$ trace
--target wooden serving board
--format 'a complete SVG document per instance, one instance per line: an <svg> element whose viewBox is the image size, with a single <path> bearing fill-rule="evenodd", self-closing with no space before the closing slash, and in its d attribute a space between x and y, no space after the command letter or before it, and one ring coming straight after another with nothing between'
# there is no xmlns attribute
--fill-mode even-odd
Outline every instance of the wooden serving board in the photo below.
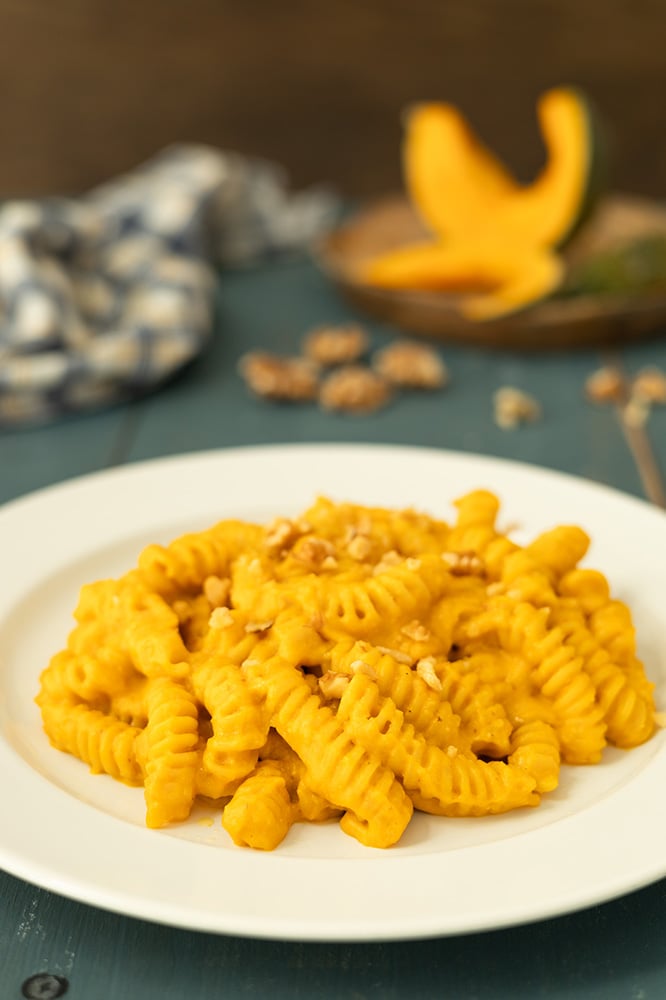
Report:
<svg viewBox="0 0 666 1000"><path fill-rule="evenodd" d="M610 295L583 295L572 298L550 299L505 317L476 322L464 318L456 308L456 298L452 294L381 289L361 282L355 275L359 264L375 255L425 237L426 232L406 198L394 195L372 204L326 235L315 247L315 256L322 270L358 309L405 331L441 339L500 348L545 349L611 345L666 332L666 293L644 296ZM666 233L666 206L638 197L618 194L607 197L563 254L570 265L598 253L649 235Z"/></svg>

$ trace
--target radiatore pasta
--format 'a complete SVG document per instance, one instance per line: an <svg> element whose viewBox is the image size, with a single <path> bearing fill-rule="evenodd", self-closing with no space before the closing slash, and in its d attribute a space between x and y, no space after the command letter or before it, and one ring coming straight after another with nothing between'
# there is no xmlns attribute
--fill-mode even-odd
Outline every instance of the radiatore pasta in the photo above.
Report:
<svg viewBox="0 0 666 1000"><path fill-rule="evenodd" d="M558 526L521 547L497 526L499 502L493 493L479 489L457 500L451 524L416 510L393 510L319 498L298 518L279 518L265 526L230 519L162 546L150 545L124 576L83 586L68 642L43 672L37 700L50 743L121 782L143 786L149 828L186 821L197 798L219 805L222 824L236 844L263 850L276 849L295 822L338 821L343 831L369 847L388 848L399 841L416 809L443 817L476 817L535 805L557 787L561 765L596 765L608 743L629 749L649 739L656 725L652 686L636 653L635 631L628 608L613 597L602 573L580 566L590 540L578 526Z"/></svg>

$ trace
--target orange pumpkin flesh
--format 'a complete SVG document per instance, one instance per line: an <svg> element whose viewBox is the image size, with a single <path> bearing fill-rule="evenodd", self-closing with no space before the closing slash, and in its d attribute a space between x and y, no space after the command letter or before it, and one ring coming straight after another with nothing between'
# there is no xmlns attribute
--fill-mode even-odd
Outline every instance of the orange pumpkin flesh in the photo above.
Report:
<svg viewBox="0 0 666 1000"><path fill-rule="evenodd" d="M435 239L431 242L404 246L372 260L361 270L360 279L385 288L439 291L461 295L455 302L462 313L472 319L486 319L523 308L551 294L562 281L565 267L553 248L563 245L583 219L595 197L597 158L594 119L587 101L573 88L557 88L544 93L538 103L538 119L547 154L545 167L531 184L521 185L479 139L459 111L449 104L419 104L408 114L403 166L410 200Z"/></svg>
<svg viewBox="0 0 666 1000"><path fill-rule="evenodd" d="M491 222L493 228L504 233L516 243L557 247L562 246L577 227L580 220L586 213L592 193L590 187L595 175L593 143L589 140L592 130L589 107L574 90L559 89L548 92L540 99L538 106L539 122L547 153L546 166L533 183L512 194L499 206Z"/></svg>
<svg viewBox="0 0 666 1000"><path fill-rule="evenodd" d="M454 239L480 232L489 215L505 199L520 188L500 162L483 144L457 109L453 105L429 103L415 106L408 114L406 120L407 133L403 149L403 170L410 199L426 226L442 239Z"/></svg>
<svg viewBox="0 0 666 1000"><path fill-rule="evenodd" d="M441 243L419 243L403 247L375 259L363 268L359 278L375 286L393 290L407 290L448 293L456 296L456 306L466 318L476 320L491 319L516 310L553 292L563 280L564 267L560 257L546 248L533 248L517 254L493 247L481 248L473 243L463 246Z"/></svg>

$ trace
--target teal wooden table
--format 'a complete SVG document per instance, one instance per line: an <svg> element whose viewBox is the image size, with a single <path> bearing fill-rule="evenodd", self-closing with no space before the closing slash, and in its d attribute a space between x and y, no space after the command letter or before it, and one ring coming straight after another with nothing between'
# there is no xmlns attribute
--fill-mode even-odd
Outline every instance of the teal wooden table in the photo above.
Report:
<svg viewBox="0 0 666 1000"><path fill-rule="evenodd" d="M504 457L565 471L661 503L660 470L666 469L666 408L655 408L646 426L636 432L623 428L615 407L594 405L584 397L585 378L607 359L595 351L525 354L441 346L452 377L450 387L442 393L404 393L389 408L364 418L326 412L313 406L277 406L251 398L236 371L239 356L250 349L264 348L284 353L296 351L303 333L314 325L357 318L305 258L292 257L219 278L218 329L208 351L171 384L142 401L45 427L0 433L0 504L77 475L150 458L237 445L295 442L371 442L429 446ZM164 927L97 910L0 873L0 998L67 996L67 1000L111 1000L235 998L454 998L482 1000L519 1000L542 997L582 1000L650 1000L666 996L666 881L583 911L521 927L423 941L344 944L281 942L201 933ZM541 421L511 431L501 430L493 421L492 396L501 385L518 386L535 396L544 408ZM615 355L629 374L652 363L666 369L666 341L657 339L623 349ZM368 323L376 347L388 342L393 334L389 327Z"/></svg>

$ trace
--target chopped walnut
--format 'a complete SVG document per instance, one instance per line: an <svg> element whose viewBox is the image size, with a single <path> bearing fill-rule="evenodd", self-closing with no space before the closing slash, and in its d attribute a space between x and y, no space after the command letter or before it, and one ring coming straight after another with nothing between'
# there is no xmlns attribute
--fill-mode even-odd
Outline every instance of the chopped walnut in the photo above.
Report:
<svg viewBox="0 0 666 1000"><path fill-rule="evenodd" d="M457 576L468 575L481 575L484 571L484 563L474 551L447 551L442 553L441 558L445 562L450 573Z"/></svg>
<svg viewBox="0 0 666 1000"><path fill-rule="evenodd" d="M262 662L260 659L256 658L249 657L241 662L241 669L254 668L252 667L260 666Z"/></svg>
<svg viewBox="0 0 666 1000"><path fill-rule="evenodd" d="M541 407L535 398L524 392L515 388L506 386L499 389L494 395L494 417L496 425L503 429L513 429L521 423L529 421L536 421L541 415Z"/></svg>
<svg viewBox="0 0 666 1000"><path fill-rule="evenodd" d="M350 323L345 325L331 326L321 326L314 329L307 334L303 342L303 351L306 357L323 366L330 366L353 363L359 359L368 348L368 337L366 331L358 324Z"/></svg>
<svg viewBox="0 0 666 1000"><path fill-rule="evenodd" d="M241 357L239 364L239 370L247 385L256 395L274 400L303 401L316 399L319 387L318 368L308 359L297 357L281 357L265 352L253 352Z"/></svg>
<svg viewBox="0 0 666 1000"><path fill-rule="evenodd" d="M585 383L585 391L588 398L595 403L613 402L617 403L623 400L625 392L624 381L621 373L617 368L605 366L598 369L589 376Z"/></svg>
<svg viewBox="0 0 666 1000"><path fill-rule="evenodd" d="M203 592L205 596L212 608L216 608L221 607L227 603L231 587L231 580L227 578L223 579L215 575L210 575L204 580L203 587Z"/></svg>
<svg viewBox="0 0 666 1000"><path fill-rule="evenodd" d="M342 695L350 682L350 678L343 674L336 673L332 671L326 671L318 680L319 687L325 698L332 699L339 699Z"/></svg>
<svg viewBox="0 0 666 1000"><path fill-rule="evenodd" d="M415 619L401 628L401 632L411 639L416 642L424 642L429 640L431 633L425 626L416 619Z"/></svg>
<svg viewBox="0 0 666 1000"><path fill-rule="evenodd" d="M347 365L329 375L322 384L319 396L320 403L324 409L358 413L369 413L386 405L391 397L391 389L389 384L384 378L362 365Z"/></svg>
<svg viewBox="0 0 666 1000"><path fill-rule="evenodd" d="M216 607L212 612L209 618L209 627L213 629L223 629L231 627L234 623L233 615L228 607Z"/></svg>
<svg viewBox="0 0 666 1000"><path fill-rule="evenodd" d="M347 550L352 559L359 561L365 561L370 553L373 545L367 535L357 534L352 537L347 546Z"/></svg>
<svg viewBox="0 0 666 1000"><path fill-rule="evenodd" d="M400 340L378 351L373 358L373 368L393 385L411 388L434 389L443 387L448 381L448 370L437 352L427 345L405 340Z"/></svg>
<svg viewBox="0 0 666 1000"><path fill-rule="evenodd" d="M375 566L373 572L375 574L380 574L402 563L403 559L397 551L393 550L389 550L383 554L380 561Z"/></svg>
<svg viewBox="0 0 666 1000"><path fill-rule="evenodd" d="M416 673L430 688L436 691L442 691L442 684L435 671L435 661L434 657L426 657L417 661L416 666Z"/></svg>
<svg viewBox="0 0 666 1000"><path fill-rule="evenodd" d="M633 381L632 386L632 396L636 397L649 403L666 404L666 374L655 366L645 368L638 372Z"/></svg>
<svg viewBox="0 0 666 1000"><path fill-rule="evenodd" d="M312 570L333 568L337 568L337 560L335 560L335 547L330 541L316 536L308 536L298 541L292 551L293 557Z"/></svg>
<svg viewBox="0 0 666 1000"><path fill-rule="evenodd" d="M264 632L271 628L274 620L270 619L269 620L248 622L244 629L246 633L259 633Z"/></svg>
<svg viewBox="0 0 666 1000"><path fill-rule="evenodd" d="M266 533L264 541L266 548L273 550L280 550L292 543L300 534L298 526L291 520L286 518L278 517L271 522L266 528Z"/></svg>
<svg viewBox="0 0 666 1000"><path fill-rule="evenodd" d="M364 674L374 680L376 680L377 676L375 670L365 661L359 658L354 660L350 665L351 672L355 675L359 673Z"/></svg>
<svg viewBox="0 0 666 1000"><path fill-rule="evenodd" d="M384 654L389 655L397 662L412 666L413 662L413 657L402 651L394 648L378 645L376 648Z"/></svg>

